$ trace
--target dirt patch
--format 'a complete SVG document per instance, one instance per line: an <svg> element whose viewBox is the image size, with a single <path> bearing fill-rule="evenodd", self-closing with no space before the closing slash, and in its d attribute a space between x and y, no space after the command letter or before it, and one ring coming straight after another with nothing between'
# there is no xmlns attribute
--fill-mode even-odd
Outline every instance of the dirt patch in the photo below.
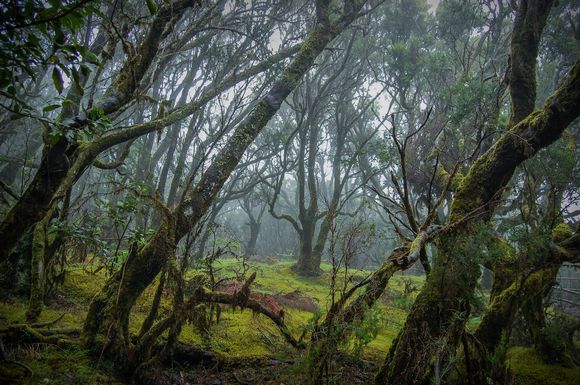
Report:
<svg viewBox="0 0 580 385"><path fill-rule="evenodd" d="M273 296L277 303L283 306L290 307L314 313L318 311L319 307L315 299L297 290L289 293L283 294L277 294Z"/></svg>

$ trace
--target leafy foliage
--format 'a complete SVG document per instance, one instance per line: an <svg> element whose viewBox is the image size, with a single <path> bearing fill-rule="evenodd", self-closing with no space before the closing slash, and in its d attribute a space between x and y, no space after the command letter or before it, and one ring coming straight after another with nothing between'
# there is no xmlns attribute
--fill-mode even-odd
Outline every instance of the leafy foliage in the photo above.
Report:
<svg viewBox="0 0 580 385"><path fill-rule="evenodd" d="M79 81L80 76L89 76L92 66L99 65L99 60L85 45L80 35L88 17L102 14L87 1L52 1L48 2L32 0L30 1L12 1L0 8L0 93L9 103L1 105L13 114L14 120L23 116L43 117L26 100L25 95L31 84L42 79L45 72L50 73L53 85L58 94L62 94L67 83L71 82L81 94L83 89ZM64 99L60 97L60 103L42 107L42 113L46 114L59 108Z"/></svg>

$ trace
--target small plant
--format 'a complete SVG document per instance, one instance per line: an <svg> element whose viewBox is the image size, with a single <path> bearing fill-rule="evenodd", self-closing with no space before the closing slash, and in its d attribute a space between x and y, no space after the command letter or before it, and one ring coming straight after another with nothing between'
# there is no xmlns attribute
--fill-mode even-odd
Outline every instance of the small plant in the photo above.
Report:
<svg viewBox="0 0 580 385"><path fill-rule="evenodd" d="M410 278L402 278L403 286L403 292L394 291L393 298L393 305L397 308L404 310L409 310L414 303L414 299L412 293L418 291L418 289Z"/></svg>
<svg viewBox="0 0 580 385"><path fill-rule="evenodd" d="M571 367L580 364L580 359L574 341L574 336L580 329L580 321L576 318L560 312L559 312L547 318L546 326L541 331L541 337L539 346L537 347L541 355L544 362L551 364L560 364L564 366Z"/></svg>
<svg viewBox="0 0 580 385"><path fill-rule="evenodd" d="M376 303L374 306L370 307L366 310L364 315L361 319L361 321L351 325L353 338L352 352L355 357L361 357L364 347L365 347L376 338L384 322L384 318L383 313Z"/></svg>

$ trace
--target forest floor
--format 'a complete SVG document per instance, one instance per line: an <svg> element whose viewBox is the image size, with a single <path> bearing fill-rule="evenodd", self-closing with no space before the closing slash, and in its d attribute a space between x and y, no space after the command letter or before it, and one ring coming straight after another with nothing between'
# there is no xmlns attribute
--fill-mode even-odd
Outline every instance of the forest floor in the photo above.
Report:
<svg viewBox="0 0 580 385"><path fill-rule="evenodd" d="M251 311L222 307L220 322L212 324L209 333L202 333L193 325L184 325L180 341L194 346L207 353L203 363L188 367L177 365L150 373L149 384L184 384L215 385L238 384L300 384L305 365L303 353L298 352L286 343L270 320ZM354 338L342 349L345 353L337 357L329 375L330 384L371 384L373 376L406 317L414 298L423 281L422 277L407 275L396 275L376 308L370 310L368 316L370 321L354 327ZM315 319L325 312L329 302L330 265L323 266L324 273L320 277L310 278L299 277L290 268L292 262L271 259L264 261L249 261L249 272L257 271L257 277L251 291L273 296L284 306L286 323L296 338L308 331ZM95 359L85 351L78 349L63 349L53 345L32 344L27 346L7 347L10 357L30 367L32 375L14 365L0 362L0 383L29 384L120 384L102 364L95 368ZM51 321L63 316L54 327L62 328L81 327L90 301L106 280L106 272L102 270L95 272L92 266L73 265L68 268L64 284L50 296L40 321ZM555 385L575 384L580 375L580 368L569 368L543 364L531 348L513 347L508 352L508 361L518 384ZM0 328L23 321L26 308L26 298L4 297L0 299ZM156 286L152 284L140 299L132 314L130 326L132 332L136 333L147 314ZM233 277L240 267L238 261L233 259L216 262L216 276ZM168 295L162 302L161 314L170 311L170 299ZM355 281L364 278L369 272L361 270L352 270ZM479 320L475 316L470 323L476 325Z"/></svg>

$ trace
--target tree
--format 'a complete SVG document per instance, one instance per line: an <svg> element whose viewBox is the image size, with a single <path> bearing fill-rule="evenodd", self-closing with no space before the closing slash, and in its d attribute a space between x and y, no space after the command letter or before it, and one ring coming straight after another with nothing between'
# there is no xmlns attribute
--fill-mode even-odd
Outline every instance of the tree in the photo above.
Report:
<svg viewBox="0 0 580 385"><path fill-rule="evenodd" d="M176 242L191 230L199 221L206 211L249 145L277 111L284 100L299 84L303 76L310 68L321 51L355 19L363 6L364 2L353 3L338 14L331 13L328 2L322 1L317 3L317 22L307 37L296 56L264 96L257 102L252 111L238 126L197 183L189 187L179 205L173 211L165 210L162 224L145 245L137 250L133 249L120 271L113 275L91 304L84 327L83 338L88 347L105 350L122 372L129 373L136 369L137 365L147 358L141 355L151 346L131 343L128 336L128 320L130 311L138 297L160 271L165 261L171 258ZM174 317L153 327L144 339L149 341L171 327L171 335L178 334L184 320ZM177 305L183 301L178 299Z"/></svg>
<svg viewBox="0 0 580 385"><path fill-rule="evenodd" d="M469 312L470 297L479 276L479 269L470 248L470 244L476 235L478 225L488 220L496 207L499 196L519 164L532 156L540 149L554 142L568 125L577 117L579 99L576 91L579 80L580 63L578 61L558 89L545 103L543 109L532 112L499 138L497 142L471 166L453 200L450 221L464 223L440 238L438 246L439 252L435 265L407 320L377 377L377 383L415 383L425 376L432 358L438 356L438 344L456 346ZM545 23L548 10L537 3L531 2L520 7L519 12L524 12L527 5L539 7L540 31ZM534 66L528 66L528 76L534 77ZM512 69L518 57L514 57L514 46L512 46ZM407 358L410 351L416 359L411 361ZM518 87L518 83L510 82L510 87ZM530 57L524 55L522 62Z"/></svg>
<svg viewBox="0 0 580 385"><path fill-rule="evenodd" d="M286 153L280 165L280 175L273 184L269 207L269 211L272 216L290 223L298 235L299 241L297 260L294 270L300 275L315 276L320 274L320 266L330 227L338 215L345 214L342 210L346 203L353 195L359 186L350 191L346 191L347 182L355 179L356 170L352 161L353 157L362 148L356 148L351 136L355 126L360 123L361 118L379 95L365 95L361 97L357 106L353 106L352 97L366 80L365 64L360 47L360 37L354 31L349 40L342 42L345 46L342 61L337 69L332 54L326 57L322 67L306 84L300 93L295 93L292 102L288 102L295 118L284 116L293 129L286 143ZM276 207L287 175L291 171L295 171L294 183L296 187L294 200L296 204L294 216L290 212L278 213ZM331 169L330 181L326 181L325 168ZM325 147L323 138L329 138L329 145ZM295 137L296 147L291 147ZM363 140L361 147L366 144Z"/></svg>

